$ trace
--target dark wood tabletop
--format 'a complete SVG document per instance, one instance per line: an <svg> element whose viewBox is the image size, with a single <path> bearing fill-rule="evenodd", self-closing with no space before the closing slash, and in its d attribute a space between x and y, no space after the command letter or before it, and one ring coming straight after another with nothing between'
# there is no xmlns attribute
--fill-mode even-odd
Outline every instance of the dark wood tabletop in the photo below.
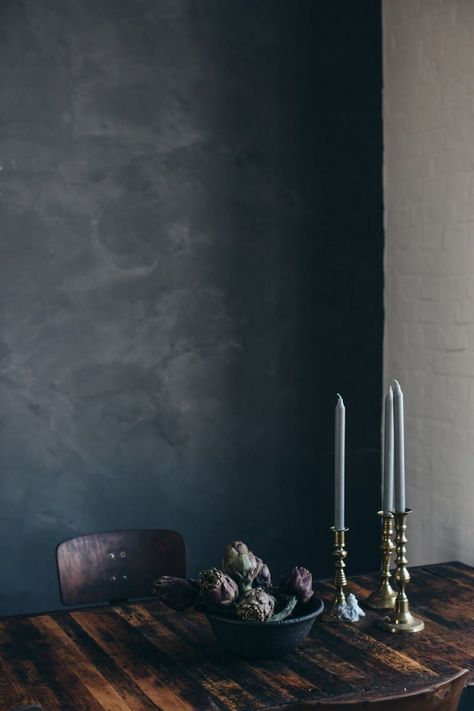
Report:
<svg viewBox="0 0 474 711"><path fill-rule="evenodd" d="M6 711L26 703L41 703L45 711L192 711L230 710L251 711L275 709L297 700L360 695L368 697L381 691L397 692L441 679L462 668L471 669L470 685L474 683L474 568L455 562L412 569L412 581L408 590L412 606L426 623L425 631L409 635L396 635L382 631L375 625L379 614L368 611L367 617L357 624L325 624L317 620L310 636L300 649L281 659L248 662L221 651L214 640L204 615L193 611L178 614L155 601L125 604L117 606L2 619L0 634L0 711ZM373 589L376 575L352 578L348 586L361 600ZM314 585L325 602L331 599L332 589L328 582Z"/></svg>

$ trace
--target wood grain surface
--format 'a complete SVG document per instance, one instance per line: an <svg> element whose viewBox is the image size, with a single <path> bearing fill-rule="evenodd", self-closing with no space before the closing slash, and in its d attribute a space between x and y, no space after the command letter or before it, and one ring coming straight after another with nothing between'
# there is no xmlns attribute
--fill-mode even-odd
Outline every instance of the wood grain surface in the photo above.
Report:
<svg viewBox="0 0 474 711"><path fill-rule="evenodd" d="M414 635L394 635L380 630L375 624L380 614L368 611L365 619L355 625L315 623L311 635L300 649L281 659L248 662L221 651L214 639L204 616L196 612L177 613L153 601L24 617L3 618L0 623L0 711L5 711L29 703L40 703L46 711L214 711L255 711L276 709L296 701L326 698L367 698L386 693L396 693L442 679L463 668L471 671L469 683L474 685L474 568L455 562L412 569L412 581L408 591L412 606L427 624L424 631ZM348 586L362 599L374 588L376 575L352 578ZM327 581L315 585L320 596L327 602L331 599L332 587Z"/></svg>

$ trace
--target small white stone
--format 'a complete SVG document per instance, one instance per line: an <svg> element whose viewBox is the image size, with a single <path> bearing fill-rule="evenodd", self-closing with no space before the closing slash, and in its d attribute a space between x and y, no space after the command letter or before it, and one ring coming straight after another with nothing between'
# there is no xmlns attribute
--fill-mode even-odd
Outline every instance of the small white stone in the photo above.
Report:
<svg viewBox="0 0 474 711"><path fill-rule="evenodd" d="M365 613L363 609L359 606L358 601L356 597L352 592L347 597L346 603L344 605L340 605L337 609L339 618L345 620L352 622L357 622L360 617L364 617Z"/></svg>

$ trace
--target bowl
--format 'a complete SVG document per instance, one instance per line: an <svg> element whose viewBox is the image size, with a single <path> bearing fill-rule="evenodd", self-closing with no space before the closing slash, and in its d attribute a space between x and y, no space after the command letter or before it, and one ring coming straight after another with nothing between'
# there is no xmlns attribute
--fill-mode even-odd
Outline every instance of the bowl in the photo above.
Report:
<svg viewBox="0 0 474 711"><path fill-rule="evenodd" d="M324 604L321 599L314 595L303 608L303 614L295 615L278 622L249 622L223 616L213 613L205 613L214 634L221 647L240 656L248 658L272 658L284 655L300 645L308 634L316 618L320 615L324 608Z"/></svg>

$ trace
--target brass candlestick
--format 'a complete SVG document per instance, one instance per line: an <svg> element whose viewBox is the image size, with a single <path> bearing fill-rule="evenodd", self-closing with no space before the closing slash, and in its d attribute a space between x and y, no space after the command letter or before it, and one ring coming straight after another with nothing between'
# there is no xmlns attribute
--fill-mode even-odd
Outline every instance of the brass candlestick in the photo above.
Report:
<svg viewBox="0 0 474 711"><path fill-rule="evenodd" d="M393 610L389 616L380 621L380 626L387 631L396 632L406 632L411 633L421 631L424 627L424 623L421 619L414 617L410 611L408 599L405 590L407 585L410 580L410 575L407 567L406 548L407 540L406 535L408 514L412 511L409 509L402 513L395 512L396 548L396 572L394 577L398 587L398 592Z"/></svg>
<svg viewBox="0 0 474 711"><path fill-rule="evenodd" d="M391 557L394 550L395 546L392 540L394 529L393 530L394 515L390 512L379 511L378 514L381 518L381 527L382 533L380 549L382 553L382 559L380 575L381 579L379 587L365 600L365 604L369 607L376 610L393 609L397 595L390 584L391 572L390 574Z"/></svg>
<svg viewBox="0 0 474 711"><path fill-rule="evenodd" d="M336 589L333 603L331 608L321 616L323 622L337 622L341 621L339 610L339 606L346 604L346 598L344 590L347 584L345 573L345 559L347 556L347 552L345 549L345 535L348 530L347 528L339 529L332 527L331 529L334 533L334 539L333 555L335 559L335 571L334 584Z"/></svg>

